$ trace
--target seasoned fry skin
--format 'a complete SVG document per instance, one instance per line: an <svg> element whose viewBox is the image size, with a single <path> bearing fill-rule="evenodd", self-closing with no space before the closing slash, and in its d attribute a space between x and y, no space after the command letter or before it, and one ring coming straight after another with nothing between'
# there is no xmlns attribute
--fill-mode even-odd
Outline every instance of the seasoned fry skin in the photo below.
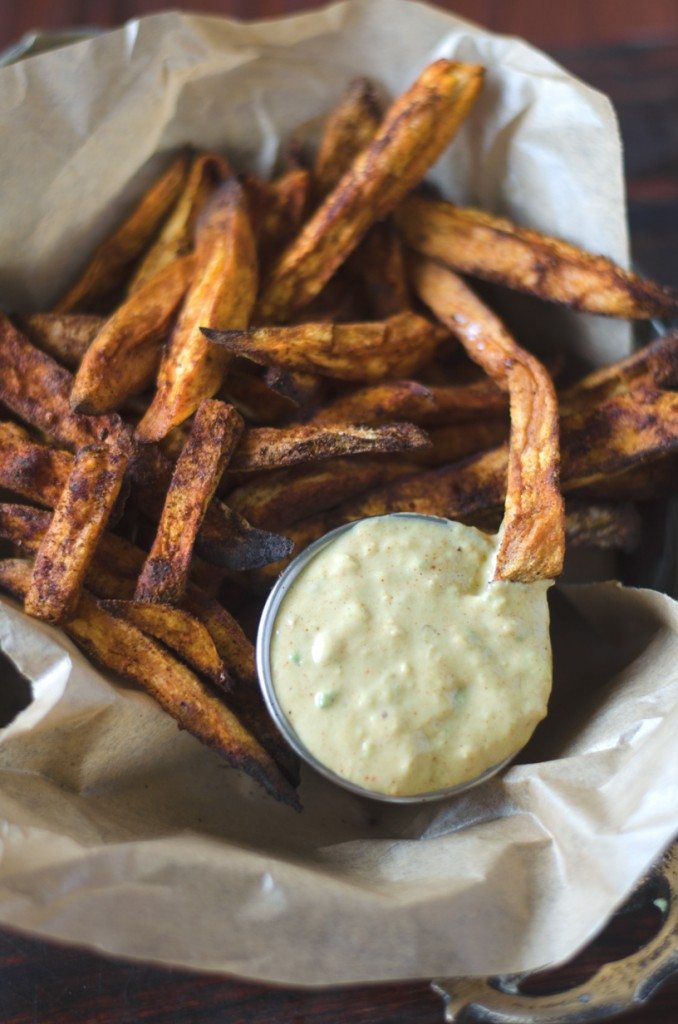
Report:
<svg viewBox="0 0 678 1024"><path fill-rule="evenodd" d="M252 226L257 243L258 258L261 266L267 266L271 261L299 230L306 214L310 195L311 179L309 171L302 167L295 167L270 182L251 176L245 176L242 183L247 195Z"/></svg>
<svg viewBox="0 0 678 1024"><path fill-rule="evenodd" d="M407 457L411 462L426 466L439 466L458 461L471 455L495 446L505 440L509 432L508 417L479 419L474 421L449 424L427 428L430 446Z"/></svg>
<svg viewBox="0 0 678 1024"><path fill-rule="evenodd" d="M136 601L151 603L178 603L185 592L194 543L203 518L221 477L244 428L244 422L235 408L215 400L207 400L201 404L194 418L189 435L174 469L153 546L141 572L135 593Z"/></svg>
<svg viewBox="0 0 678 1024"><path fill-rule="evenodd" d="M198 619L182 609L166 605L148 604L132 601L104 600L100 606L111 614L136 626L143 632L159 640L181 657L190 667L204 675L221 688L230 689L231 685L226 668L206 627Z"/></svg>
<svg viewBox="0 0 678 1024"><path fill-rule="evenodd" d="M196 268L194 282L188 293L160 366L156 393L150 406L137 428L137 438L143 442L159 441L174 427L193 414L203 399L212 397L220 388L230 357L228 353L209 344L200 331L200 327L244 329L248 326L256 295L258 278L255 240L250 223L244 191L236 179L230 179L211 199L198 226L196 245Z"/></svg>
<svg viewBox="0 0 678 1024"><path fill-rule="evenodd" d="M30 342L70 369L77 368L86 351L103 326L105 319L96 315L77 314L37 313L19 319L19 326L26 334Z"/></svg>
<svg viewBox="0 0 678 1024"><path fill-rule="evenodd" d="M189 583L182 606L206 627L220 656L229 670L245 683L254 685L256 681L253 647L237 622L220 603L194 583ZM137 578L145 560L146 553L125 539L109 532L104 532L98 545L93 561L88 568L86 582L88 589L98 597L126 601L132 601ZM51 513L28 506L13 504L0 504L0 538L11 541L26 555L35 555L51 521ZM147 607L163 610L169 606L153 605Z"/></svg>
<svg viewBox="0 0 678 1024"><path fill-rule="evenodd" d="M435 404L432 392L427 386L411 380L397 380L369 386L342 394L318 410L312 418L311 422L317 425L324 425L340 423L357 423L373 425L402 420L418 423L429 413L435 411Z"/></svg>
<svg viewBox="0 0 678 1024"><path fill-rule="evenodd" d="M367 383L405 376L430 359L441 342L449 336L447 330L414 313L405 312L380 322L348 323L312 323L282 327L261 327L247 331L229 330L224 331L202 330L211 343L265 365L272 365L295 371L308 372L337 379Z"/></svg>
<svg viewBox="0 0 678 1024"><path fill-rule="evenodd" d="M416 258L412 264L413 285L420 298L461 341L468 355L484 369L500 386L509 391L511 426L508 477L504 516L495 566L495 578L527 583L561 574L564 555L564 513L558 478L560 464L557 401L552 381L543 365L515 342L501 322L453 271L428 259Z"/></svg>
<svg viewBox="0 0 678 1024"><path fill-rule="evenodd" d="M75 611L63 628L94 661L139 684L184 729L222 755L231 766L247 773L276 799L300 809L298 797L270 756L243 726L238 719L191 671L135 626L108 613L92 595L83 591ZM16 559L0 560L0 586L21 600L27 593L31 575L30 563Z"/></svg>
<svg viewBox="0 0 678 1024"><path fill-rule="evenodd" d="M28 614L52 623L60 623L75 609L87 570L119 494L129 456L130 444L128 437L122 433L106 444L84 446L77 452L69 475L35 559L30 585L26 594L25 609Z"/></svg>
<svg viewBox="0 0 678 1024"><path fill-rule="evenodd" d="M38 504L52 508L57 504L73 464L73 457L67 452L35 443L22 428L12 422L1 422L0 427L0 487Z"/></svg>
<svg viewBox="0 0 678 1024"><path fill-rule="evenodd" d="M338 183L349 168L354 159L365 149L375 136L381 119L381 111L373 85L363 76L351 81L339 102L327 117L317 152L313 172L315 197L319 200L325 197Z"/></svg>
<svg viewBox="0 0 678 1024"><path fill-rule="evenodd" d="M48 354L37 349L11 322L4 314L0 313L0 401L20 419L39 430L59 445L73 451L80 446L98 442L121 429L121 419L116 415L93 417L73 412L70 407L69 399L73 378L69 371L59 365Z"/></svg>
<svg viewBox="0 0 678 1024"><path fill-rule="evenodd" d="M75 311L94 312L103 300L123 284L129 269L152 240L180 193L186 178L188 163L186 155L182 155L175 159L153 185L148 189L127 219L107 238L97 248L80 276L57 304L54 311L58 313L67 313Z"/></svg>
<svg viewBox="0 0 678 1024"><path fill-rule="evenodd" d="M181 302L191 283L195 267L194 256L186 255L163 266L154 277L145 280L106 322L85 353L75 376L70 398L71 407L76 411L97 414L113 411L119 408L128 397L144 390L154 379L160 360L162 346Z"/></svg>
<svg viewBox="0 0 678 1024"><path fill-rule="evenodd" d="M409 423L397 423L383 426L373 427L350 424L333 427L317 427L313 425L297 426L286 428L253 428L246 432L232 459L229 469L249 472L291 466L301 462L308 462L348 455L375 452L389 453L414 450L426 447L429 443L427 436L422 430Z"/></svg>
<svg viewBox="0 0 678 1024"><path fill-rule="evenodd" d="M355 248L371 225L384 218L417 183L440 155L469 111L482 85L483 68L439 59L425 69L413 86L393 103L371 143L354 160L340 181L277 261L265 285L258 304L257 320L268 323L284 321L313 298Z"/></svg>
<svg viewBox="0 0 678 1024"><path fill-rule="evenodd" d="M226 158L214 153L200 153L193 158L183 189L172 211L163 226L158 236L136 269L128 290L131 295L177 259L192 252L196 222L209 197L219 184L227 180L232 174Z"/></svg>
<svg viewBox="0 0 678 1024"><path fill-rule="evenodd" d="M656 316L675 316L678 312L678 293L630 273L603 256L593 255L565 242L516 225L506 219L475 209L457 207L450 203L412 195L402 203L394 215L408 245L423 255L436 259L459 271L536 295L543 299L564 304L579 311L618 317L645 318Z"/></svg>

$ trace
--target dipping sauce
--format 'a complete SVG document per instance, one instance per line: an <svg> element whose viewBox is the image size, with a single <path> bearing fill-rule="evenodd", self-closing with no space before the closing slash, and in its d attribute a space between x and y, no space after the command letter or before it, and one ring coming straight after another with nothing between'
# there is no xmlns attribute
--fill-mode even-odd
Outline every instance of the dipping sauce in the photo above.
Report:
<svg viewBox="0 0 678 1024"><path fill-rule="evenodd" d="M393 796L413 796L463 784L519 751L545 714L551 687L551 652L546 594L550 583L491 582L497 538L463 525L436 518L390 515L366 519L338 535L316 554L293 581L278 610L271 639L270 668L276 697L291 727L307 750L334 773L365 789Z"/></svg>

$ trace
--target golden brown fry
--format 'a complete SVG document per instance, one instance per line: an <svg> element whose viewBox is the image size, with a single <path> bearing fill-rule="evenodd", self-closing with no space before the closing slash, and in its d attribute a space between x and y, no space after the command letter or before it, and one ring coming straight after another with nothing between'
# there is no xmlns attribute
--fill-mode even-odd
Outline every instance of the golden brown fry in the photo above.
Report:
<svg viewBox="0 0 678 1024"><path fill-rule="evenodd" d="M445 329L414 313L404 312L384 321L346 324L312 323L282 327L266 327L247 330L203 330L213 347L222 346L234 354L245 356L258 364L278 366L294 371L308 372L343 380L362 382L372 382L405 376L430 359L440 342L449 336Z"/></svg>
<svg viewBox="0 0 678 1024"><path fill-rule="evenodd" d="M372 224L384 218L417 183L440 155L469 111L482 84L483 68L439 59L425 69L413 86L391 106L372 142L356 158L333 190L277 261L264 288L258 304L257 319L264 322L281 322L313 298L354 249Z"/></svg>
<svg viewBox="0 0 678 1024"><path fill-rule="evenodd" d="M189 435L173 472L153 546L140 575L135 594L136 601L155 603L177 603L184 595L196 536L219 481L244 428L244 422L235 408L215 400L207 400L200 405L194 418Z"/></svg>
<svg viewBox="0 0 678 1024"><path fill-rule="evenodd" d="M81 275L57 304L54 311L60 313L79 311L94 312L102 300L121 286L130 267L152 240L183 187L187 172L187 157L182 155L175 159L157 180L144 194L132 212L118 228L97 247Z"/></svg>
<svg viewBox="0 0 678 1024"><path fill-rule="evenodd" d="M85 353L75 377L70 398L71 407L76 411L97 414L116 410L130 396L143 391L154 379L160 360L162 346L181 302L191 283L195 267L195 258L188 254L165 266L152 278L143 282L106 322Z"/></svg>
<svg viewBox="0 0 678 1024"><path fill-rule="evenodd" d="M253 647L236 620L216 600L194 583L189 583L183 607L205 625L219 654L231 672L244 682L254 685L256 681ZM96 596L107 599L132 600L136 582L146 556L144 551L123 538L109 532L104 532L97 548L94 559L88 568L86 580L87 586ZM51 513L28 506L13 504L0 504L0 538L11 541L27 554L35 555L51 520Z"/></svg>
<svg viewBox="0 0 678 1024"><path fill-rule="evenodd" d="M232 459L229 469L249 472L280 468L297 464L348 455L373 452L390 453L415 450L425 447L429 444L426 433L413 425L404 422L376 427L348 424L332 427L317 427L313 425L294 426L287 428L253 428L246 432Z"/></svg>
<svg viewBox="0 0 678 1024"><path fill-rule="evenodd" d="M136 682L187 731L222 755L232 767L245 771L271 795L297 809L300 805L296 794L268 754L243 726L238 719L190 670L133 625L108 613L93 596L84 590L74 614L64 625L64 629L92 659L123 676ZM21 599L28 590L31 572L30 563L15 559L0 561L0 586Z"/></svg>
<svg viewBox="0 0 678 1024"><path fill-rule="evenodd" d="M71 471L74 458L69 453L34 442L22 428L11 422L1 422L0 427L0 487L12 492L38 504L53 508L57 503Z"/></svg>
<svg viewBox="0 0 678 1024"><path fill-rule="evenodd" d="M386 221L373 225L349 260L350 270L354 273L364 292L367 300L370 316L376 319L384 319L407 310L411 305L411 299L402 240L394 230L390 222Z"/></svg>
<svg viewBox="0 0 678 1024"><path fill-rule="evenodd" d="M157 441L194 412L203 399L212 397L220 388L231 355L209 344L200 331L200 327L243 329L248 326L257 290L257 266L255 245L243 189L235 179L230 179L211 199L198 226L196 246L196 268L194 284L189 291L160 366L157 390L150 406L137 428L137 437L144 442Z"/></svg>
<svg viewBox="0 0 678 1024"><path fill-rule="evenodd" d="M182 609L166 605L147 604L133 601L104 600L100 606L113 615L137 626L142 632L155 638L171 649L192 668L204 675L220 687L230 689L231 685L225 666L219 655L209 631L198 619Z"/></svg>
<svg viewBox="0 0 678 1024"><path fill-rule="evenodd" d="M457 270L587 312L619 317L646 318L654 316L669 316L678 314L678 293L630 273L603 256L593 255L565 242L516 225L506 219L475 209L457 207L450 203L412 195L396 210L396 220L408 245L423 255L436 259Z"/></svg>
<svg viewBox="0 0 678 1024"><path fill-rule="evenodd" d="M430 385L429 390L432 397L432 407L430 411L422 411L422 416L413 421L424 424L444 423L448 424L466 422L473 419L481 419L487 417L497 417L508 410L508 396L488 377L467 384L455 385Z"/></svg>
<svg viewBox="0 0 678 1024"><path fill-rule="evenodd" d="M26 595L25 609L28 614L52 623L62 622L75 609L87 570L119 494L129 456L130 443L125 434L121 433L108 444L83 446L77 453L70 473L36 557L31 582Z"/></svg>
<svg viewBox="0 0 678 1024"><path fill-rule="evenodd" d="M310 172L302 167L294 167L273 181L267 182L253 176L245 176L243 183L247 195L252 226L257 242L258 257L262 266L266 266L294 236L301 226L307 210L311 183Z"/></svg>
<svg viewBox="0 0 678 1024"><path fill-rule="evenodd" d="M128 292L132 294L176 260L192 251L196 222L211 193L232 174L228 161L217 153L200 153L194 157L187 175L184 186L175 206L162 228L158 236L138 266L131 281Z"/></svg>
<svg viewBox="0 0 678 1024"><path fill-rule="evenodd" d="M426 415L433 412L436 407L431 389L417 382L409 380L397 380L369 386L342 394L318 410L312 418L311 422L316 425L323 425L341 423L355 423L375 425L401 420L420 423Z"/></svg>
<svg viewBox="0 0 678 1024"><path fill-rule="evenodd" d="M69 400L73 379L72 375L48 355L35 347L10 321L4 314L0 313L0 401L20 419L39 430L59 445L73 451L81 446L105 440L109 435L121 429L121 419L116 415L92 417L71 411Z"/></svg>
<svg viewBox="0 0 678 1024"><path fill-rule="evenodd" d="M418 465L391 459L372 459L340 458L313 465L305 465L271 472L242 485L228 495L229 504L256 526L282 528L302 518L323 511L370 489L418 470Z"/></svg>
<svg viewBox="0 0 678 1024"><path fill-rule="evenodd" d="M425 466L438 466L458 461L466 457L495 446L505 440L509 432L508 418L489 418L426 428L431 446L407 457L412 461Z"/></svg>
<svg viewBox="0 0 678 1024"><path fill-rule="evenodd" d="M334 188L349 169L352 162L368 145L376 134L381 118L381 111L374 88L368 79L360 77L351 81L337 105L327 118L316 156L314 168L314 191L318 200L322 199Z"/></svg>
<svg viewBox="0 0 678 1024"><path fill-rule="evenodd" d="M564 511L558 481L560 463L557 401L552 381L543 365L515 342L499 319L485 306L459 277L447 268L422 257L413 260L413 286L422 300L448 328L456 334L467 352L500 386L509 391L511 425L508 478L503 524L495 566L495 578L525 582L557 576L561 572L564 554Z"/></svg>
<svg viewBox="0 0 678 1024"><path fill-rule="evenodd" d="M30 342L53 357L59 362L70 369L77 367L89 346L99 332L105 321L103 317L93 315L79 314L38 313L19 318L19 326L26 334Z"/></svg>

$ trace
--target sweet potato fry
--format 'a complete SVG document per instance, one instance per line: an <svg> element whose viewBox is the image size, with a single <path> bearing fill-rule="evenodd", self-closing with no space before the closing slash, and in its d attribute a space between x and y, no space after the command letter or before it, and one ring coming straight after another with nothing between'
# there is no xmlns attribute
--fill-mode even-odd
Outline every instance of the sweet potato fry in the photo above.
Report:
<svg viewBox="0 0 678 1024"><path fill-rule="evenodd" d="M125 434L120 433L109 444L89 445L78 450L72 468L36 557L31 582L26 595L25 609L28 614L52 623L62 622L75 609L87 570L120 491L129 455L130 443Z"/></svg>
<svg viewBox="0 0 678 1024"><path fill-rule="evenodd" d="M413 86L391 106L373 140L356 158L333 190L276 262L259 300L257 318L266 323L283 321L313 298L354 249L372 224L384 218L421 179L429 167L440 155L469 111L482 84L483 68L439 59L425 69Z"/></svg>
<svg viewBox="0 0 678 1024"><path fill-rule="evenodd" d="M467 384L455 385L430 385L429 390L432 397L432 409L422 412L421 418L413 418L415 422L425 424L443 423L448 424L466 422L475 419L500 416L508 409L508 396L488 377Z"/></svg>
<svg viewBox="0 0 678 1024"><path fill-rule="evenodd" d="M414 453L407 457L413 462L425 466L439 466L458 461L476 453L495 446L505 440L509 432L508 416L504 418L490 418L427 428L427 432L431 446Z"/></svg>
<svg viewBox="0 0 678 1024"><path fill-rule="evenodd" d="M237 622L220 603L194 583L189 583L182 606L206 627L220 656L229 670L245 683L254 685L256 681L253 647ZM132 601L136 582L146 556L144 551L123 538L109 532L104 532L97 548L94 559L87 570L86 583L88 589L100 598ZM51 521L51 513L28 506L13 504L0 504L0 539L9 540L27 555L35 555ZM159 609L167 606L151 606Z"/></svg>
<svg viewBox="0 0 678 1024"><path fill-rule="evenodd" d="M222 688L230 688L231 684L225 666L207 629L198 619L182 609L166 605L147 604L133 601L104 600L100 606L115 616L138 627L142 632L160 641L176 653L192 668L205 676Z"/></svg>
<svg viewBox="0 0 678 1024"><path fill-rule="evenodd" d="M495 567L495 578L525 582L557 576L561 572L564 553L564 511L558 483L559 465L558 407L553 384L545 368L515 342L499 319L485 306L459 277L447 268L422 257L413 260L413 286L422 300L448 328L456 334L467 352L501 387L509 391L511 426L508 479L504 517Z"/></svg>
<svg viewBox="0 0 678 1024"><path fill-rule="evenodd" d="M415 381L407 380L397 380L369 386L342 394L317 411L310 421L316 425L324 425L342 423L355 423L375 425L401 420L418 423L428 414L432 413L436 407L433 395L429 388Z"/></svg>
<svg viewBox="0 0 678 1024"><path fill-rule="evenodd" d="M75 376L70 398L71 406L75 411L96 414L112 411L120 407L127 398L144 390L154 379L161 357L161 349L182 300L191 283L195 267L194 256L186 255L164 265L155 276L143 282L106 322L85 353Z"/></svg>
<svg viewBox="0 0 678 1024"><path fill-rule="evenodd" d="M225 468L244 428L244 421L233 407L214 400L207 400L200 405L193 420L190 433L175 467L153 545L139 578L135 594L137 601L151 603L177 603L184 596L195 539L206 511Z"/></svg>
<svg viewBox="0 0 678 1024"><path fill-rule="evenodd" d="M234 405L248 421L254 423L273 424L294 413L296 406L295 402L268 385L265 380L234 364L229 371L219 396Z"/></svg>
<svg viewBox="0 0 678 1024"><path fill-rule="evenodd" d="M228 496L229 504L256 526L282 529L290 523L325 510L381 484L418 471L418 466L391 459L372 459L340 458L309 466L304 465L265 474L235 489Z"/></svg>
<svg viewBox="0 0 678 1024"><path fill-rule="evenodd" d="M450 203L411 195L397 208L396 219L408 245L423 255L436 259L464 273L502 284L581 311L619 317L643 318L676 315L678 311L678 292L643 279L621 268L605 257L590 254L568 243L516 225L506 219L475 209L457 207Z"/></svg>
<svg viewBox="0 0 678 1024"><path fill-rule="evenodd" d="M566 541L568 546L575 547L587 546L602 549L615 549L627 552L634 550L640 540L641 528L640 516L635 506L629 503L593 503L575 499L569 499L566 503Z"/></svg>
<svg viewBox="0 0 678 1024"><path fill-rule="evenodd" d="M232 173L227 160L217 153L198 153L193 159L182 191L173 209L155 240L135 271L128 290L131 295L177 259L190 253L193 249L194 235L197 220L209 197L219 184L227 180Z"/></svg>
<svg viewBox="0 0 678 1024"><path fill-rule="evenodd" d="M264 376L264 381L269 388L280 396L289 399L303 416L307 414L321 403L326 390L326 380L316 374L285 370L279 367L267 367Z"/></svg>
<svg viewBox="0 0 678 1024"><path fill-rule="evenodd" d="M278 534L262 531L253 527L241 516L215 497L208 506L196 542L196 551L213 564L235 571L256 568L277 560L289 553L290 545L287 539ZM164 497L170 485L172 474L172 462L155 446L147 445L138 447L130 464L130 473L133 483L131 499L148 519L156 522L162 514Z"/></svg>
<svg viewBox="0 0 678 1024"><path fill-rule="evenodd" d="M678 457L674 454L635 467L584 487L575 493L585 500L594 502L621 501L644 502L668 497L678 491Z"/></svg>
<svg viewBox="0 0 678 1024"><path fill-rule="evenodd" d="M298 797L270 756L243 726L235 715L185 666L135 626L108 613L92 595L84 590L74 614L64 625L64 629L93 660L137 683L188 732L221 754L232 767L245 771L276 799L299 809ZM27 593L31 576L30 562L14 559L0 561L0 586L20 599Z"/></svg>
<svg viewBox="0 0 678 1024"><path fill-rule="evenodd" d="M317 461L342 456L373 452L391 453L421 449L429 444L426 434L414 425L406 423L395 423L377 427L371 427L348 424L334 427L319 427L308 425L285 428L253 428L246 432L231 461L230 469L249 472L286 467L303 462Z"/></svg>
<svg viewBox="0 0 678 1024"><path fill-rule="evenodd" d="M103 317L93 315L79 314L37 313L19 319L19 327L27 336L30 342L70 369L76 369L90 344L99 332L105 321Z"/></svg>
<svg viewBox="0 0 678 1024"><path fill-rule="evenodd" d="M267 182L253 176L244 176L243 186L247 194L253 231L257 242L257 251L260 264L265 267L295 235L303 222L308 205L311 183L310 171L302 167L294 167L273 181Z"/></svg>
<svg viewBox="0 0 678 1024"><path fill-rule="evenodd" d="M201 401L214 395L221 386L230 355L209 344L200 331L201 326L219 329L248 327L257 289L257 267L255 243L249 220L244 190L234 178L216 192L204 212L197 229L195 280L189 291L161 363L156 393L150 406L137 428L137 437L144 442L157 441L195 412Z"/></svg>
<svg viewBox="0 0 678 1024"><path fill-rule="evenodd" d="M561 408L568 409L575 407L582 408L583 403L595 404L633 386L636 381L645 381L658 387L678 385L678 332L672 332L657 339L640 349L624 360L596 370L565 390L560 397Z"/></svg>
<svg viewBox="0 0 678 1024"><path fill-rule="evenodd" d="M69 371L59 365L52 357L36 348L11 322L7 317L0 313L0 401L20 419L39 430L59 445L73 451L79 447L104 440L111 434L121 429L121 419L116 415L93 417L71 411L69 400L73 379Z"/></svg>
<svg viewBox="0 0 678 1024"><path fill-rule="evenodd" d="M67 313L75 311L94 312L103 300L121 286L130 268L154 237L165 217L177 199L185 181L188 163L186 155L182 155L174 160L158 179L146 192L126 220L107 238L97 247L81 275L57 304L54 311L60 313Z"/></svg>
<svg viewBox="0 0 678 1024"><path fill-rule="evenodd" d="M360 284L367 300L370 316L376 319L384 319L407 310L412 305L402 240L394 230L390 222L386 221L373 225L351 257L348 266Z"/></svg>
<svg viewBox="0 0 678 1024"><path fill-rule="evenodd" d="M381 322L347 323L311 323L281 327L265 327L246 330L203 330L204 335L214 347L222 346L231 353L244 356L260 364L277 366L294 371L309 372L348 381L373 382L407 375L431 358L440 342L449 336L445 329L414 313L404 312Z"/></svg>
<svg viewBox="0 0 678 1024"><path fill-rule="evenodd" d="M12 422L1 422L0 427L0 487L38 504L53 508L57 503L71 471L74 458L69 453L34 442L22 428Z"/></svg>
<svg viewBox="0 0 678 1024"><path fill-rule="evenodd" d="M352 162L368 145L376 134L381 118L381 111L374 88L368 79L360 77L351 81L339 102L327 118L316 156L314 168L314 190L317 200L322 199L334 188L349 169Z"/></svg>

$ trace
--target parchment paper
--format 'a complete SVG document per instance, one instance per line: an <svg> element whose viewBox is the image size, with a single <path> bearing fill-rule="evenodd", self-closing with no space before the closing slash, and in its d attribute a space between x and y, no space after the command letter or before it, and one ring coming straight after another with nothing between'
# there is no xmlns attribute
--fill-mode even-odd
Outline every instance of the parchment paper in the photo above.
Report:
<svg viewBox="0 0 678 1024"><path fill-rule="evenodd" d="M464 797L419 809L389 807L355 798L306 771L301 789L302 815L278 806L184 733L145 696L98 673L61 634L29 620L7 599L0 604L0 646L32 683L33 701L0 735L0 922L39 934L95 946L112 953L296 984L318 984L527 970L566 958L598 929L669 840L677 824L678 608L663 595L597 584L554 594L556 680L551 713L520 760L503 775ZM482 101L432 176L447 195L505 213L625 262L627 257L620 147L610 103L520 41L497 37L434 9L401 0L359 0L288 20L246 25L220 19L166 14L140 20L91 41L32 58L0 72L0 170L3 188L0 301L13 310L47 306L177 146L187 142L224 149L239 167L269 171L281 140L296 130L312 145L319 121L351 76L367 72L390 94L404 89L427 62L441 55L481 61L490 71ZM628 352L627 326L540 310L536 303L522 307L524 331L538 321L550 344L566 344L598 363Z"/></svg>

